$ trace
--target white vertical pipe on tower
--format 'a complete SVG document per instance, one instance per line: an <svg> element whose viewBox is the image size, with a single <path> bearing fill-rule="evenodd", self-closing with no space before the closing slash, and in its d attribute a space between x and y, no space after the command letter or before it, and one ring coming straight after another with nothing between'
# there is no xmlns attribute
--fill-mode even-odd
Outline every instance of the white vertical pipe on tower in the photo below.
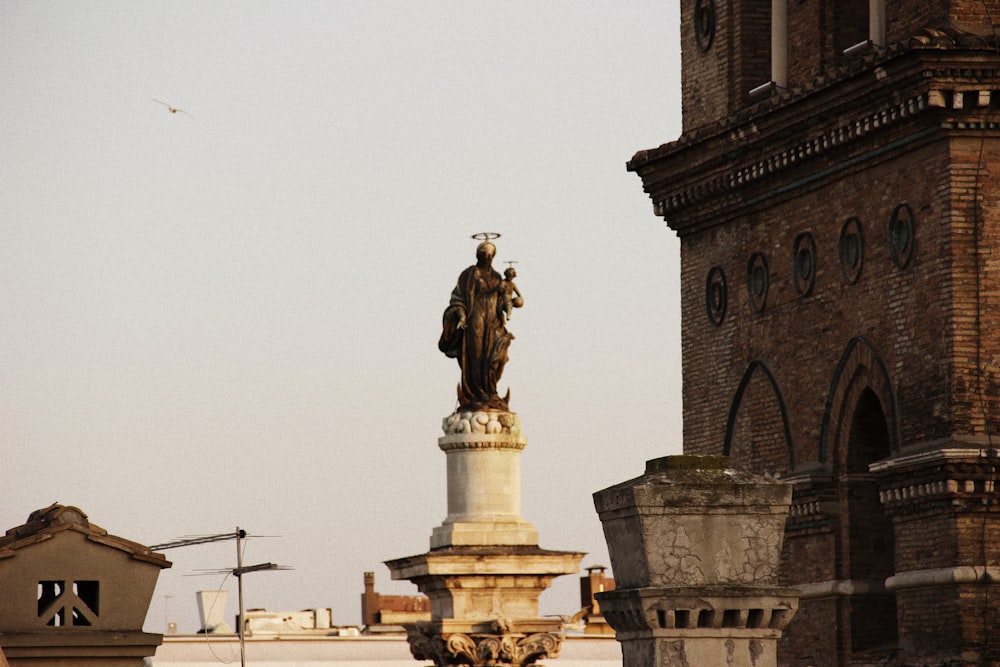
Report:
<svg viewBox="0 0 1000 667"><path fill-rule="evenodd" d="M780 88L787 88L787 0L772 0L771 13L771 80L774 85Z"/></svg>
<svg viewBox="0 0 1000 667"><path fill-rule="evenodd" d="M885 47L886 25L885 0L869 0L869 40L875 45L881 47Z"/></svg>

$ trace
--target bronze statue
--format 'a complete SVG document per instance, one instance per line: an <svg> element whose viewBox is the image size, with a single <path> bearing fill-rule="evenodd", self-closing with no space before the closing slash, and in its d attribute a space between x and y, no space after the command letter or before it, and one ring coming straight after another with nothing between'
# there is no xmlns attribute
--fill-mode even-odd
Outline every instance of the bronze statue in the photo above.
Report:
<svg viewBox="0 0 1000 667"><path fill-rule="evenodd" d="M503 397L498 396L497 385L508 359L507 350L514 337L504 326L511 307L522 307L523 299L509 278L505 281L492 267L492 261L496 253L496 247L491 241L498 234L481 234L474 237L485 239L477 248L477 263L462 272L451 295L450 302L443 315L443 328L438 347L448 357L457 359L461 372L461 382L458 387L459 410L508 410L509 392Z"/></svg>

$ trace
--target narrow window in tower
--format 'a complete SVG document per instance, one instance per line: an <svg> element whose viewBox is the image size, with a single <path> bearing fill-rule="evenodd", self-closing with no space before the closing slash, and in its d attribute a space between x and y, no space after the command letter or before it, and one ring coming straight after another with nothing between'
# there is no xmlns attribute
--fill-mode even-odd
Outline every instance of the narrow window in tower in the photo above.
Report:
<svg viewBox="0 0 1000 667"><path fill-rule="evenodd" d="M845 542L848 554L846 564L850 580L867 584L851 595L849 608L851 649L855 652L867 651L877 647L892 648L898 639L896 596L884 588L884 581L895 573L894 526L880 501L878 481L869 475L870 464L891 456L891 447L888 423L881 402L872 389L865 387L853 406L845 460L846 474L841 479L841 520L849 527Z"/></svg>
<svg viewBox="0 0 1000 667"><path fill-rule="evenodd" d="M843 49L844 55L851 56L863 54L875 49L885 48L886 36L885 0L868 0L868 34L867 38Z"/></svg>

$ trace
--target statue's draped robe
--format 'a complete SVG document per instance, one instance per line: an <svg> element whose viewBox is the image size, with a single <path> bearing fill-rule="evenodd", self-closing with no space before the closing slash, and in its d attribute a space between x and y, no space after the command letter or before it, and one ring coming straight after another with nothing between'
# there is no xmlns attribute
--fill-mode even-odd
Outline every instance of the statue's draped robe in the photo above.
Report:
<svg viewBox="0 0 1000 667"><path fill-rule="evenodd" d="M497 386L507 359L507 350L513 337L504 326L502 279L500 274L488 267L471 266L461 273L443 316L443 328L438 348L449 357L457 359L461 369L461 382L458 388L459 409L487 409L508 410L507 398L498 396ZM458 327L462 313L467 320L464 330Z"/></svg>

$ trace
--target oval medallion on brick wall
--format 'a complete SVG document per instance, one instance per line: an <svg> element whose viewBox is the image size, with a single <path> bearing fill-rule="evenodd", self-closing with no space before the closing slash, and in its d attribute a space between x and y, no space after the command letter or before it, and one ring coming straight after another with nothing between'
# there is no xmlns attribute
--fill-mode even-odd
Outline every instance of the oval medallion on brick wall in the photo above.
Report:
<svg viewBox="0 0 1000 667"><path fill-rule="evenodd" d="M707 51L711 46L714 39L716 24L716 10L714 0L697 0L695 4L694 13L694 28L697 45L702 52Z"/></svg>
<svg viewBox="0 0 1000 667"><path fill-rule="evenodd" d="M864 239L860 220L856 217L851 217L842 225L838 246L839 261L843 277L850 284L856 283L860 276L864 261Z"/></svg>
<svg viewBox="0 0 1000 667"><path fill-rule="evenodd" d="M710 322L716 326L720 325L724 318L726 312L727 302L727 285L724 271L721 267L716 266L711 268L708 274L706 284L706 295L705 293L707 315Z"/></svg>
<svg viewBox="0 0 1000 667"><path fill-rule="evenodd" d="M815 283L816 263L816 244L810 232L803 232L798 235L795 240L793 255L793 271L795 286L799 295L806 296L812 292Z"/></svg>
<svg viewBox="0 0 1000 667"><path fill-rule="evenodd" d="M750 306L757 312L762 311L765 305L769 284L769 278L766 260L762 253L754 253L748 261L746 279Z"/></svg>
<svg viewBox="0 0 1000 667"><path fill-rule="evenodd" d="M915 249L915 219L911 208L905 201L895 207L892 213L889 225L888 234L890 253L893 261L898 268L905 268L911 260Z"/></svg>

